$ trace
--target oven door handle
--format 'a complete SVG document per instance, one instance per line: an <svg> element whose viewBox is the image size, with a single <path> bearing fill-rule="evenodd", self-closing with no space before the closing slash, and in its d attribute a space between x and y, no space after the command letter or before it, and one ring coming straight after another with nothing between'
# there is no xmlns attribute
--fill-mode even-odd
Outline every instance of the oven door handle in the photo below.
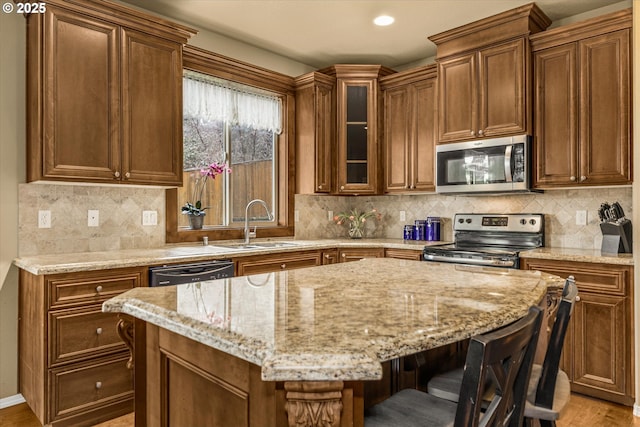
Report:
<svg viewBox="0 0 640 427"><path fill-rule="evenodd" d="M514 145L507 145L505 151L504 159L505 179L506 182L512 182L513 180L511 169L512 154L513 146Z"/></svg>
<svg viewBox="0 0 640 427"><path fill-rule="evenodd" d="M485 266L506 267L513 267L516 263L512 260L508 261L500 260L472 259L468 259L452 258L444 256L432 255L425 254L424 256L425 260L442 262L455 263L469 264Z"/></svg>

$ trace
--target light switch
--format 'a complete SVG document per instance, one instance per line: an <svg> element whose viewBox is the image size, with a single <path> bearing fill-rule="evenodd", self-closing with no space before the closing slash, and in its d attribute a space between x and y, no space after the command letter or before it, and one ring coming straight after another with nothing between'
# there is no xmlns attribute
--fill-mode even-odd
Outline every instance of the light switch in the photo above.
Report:
<svg viewBox="0 0 640 427"><path fill-rule="evenodd" d="M145 210L142 214L142 225L145 226L153 226L157 225L158 222L157 211L153 210Z"/></svg>
<svg viewBox="0 0 640 427"><path fill-rule="evenodd" d="M583 226L587 224L587 211L585 210L577 210L576 213L576 225L578 225Z"/></svg>
<svg viewBox="0 0 640 427"><path fill-rule="evenodd" d="M402 210L400 212L400 219L398 219L402 222L406 221L406 211Z"/></svg>

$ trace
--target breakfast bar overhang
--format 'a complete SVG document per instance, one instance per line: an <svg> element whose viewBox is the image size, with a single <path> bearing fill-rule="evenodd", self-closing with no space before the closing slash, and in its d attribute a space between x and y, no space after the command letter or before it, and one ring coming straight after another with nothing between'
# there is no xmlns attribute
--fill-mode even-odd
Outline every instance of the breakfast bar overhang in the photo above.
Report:
<svg viewBox="0 0 640 427"><path fill-rule="evenodd" d="M136 288L103 303L103 311L126 314L121 322L122 336L135 336L135 361L136 425L186 425L299 426L328 425L334 426L363 425L363 381L380 380L382 373L381 363L459 341L506 325L524 316L531 305L542 304L549 289L561 289L564 279L538 272L411 261L386 258L346 263L158 288Z"/></svg>

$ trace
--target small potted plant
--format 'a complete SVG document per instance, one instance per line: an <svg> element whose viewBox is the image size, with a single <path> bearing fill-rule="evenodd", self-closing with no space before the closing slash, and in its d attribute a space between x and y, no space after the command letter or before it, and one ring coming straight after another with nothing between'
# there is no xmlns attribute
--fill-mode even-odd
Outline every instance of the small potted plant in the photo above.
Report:
<svg viewBox="0 0 640 427"><path fill-rule="evenodd" d="M213 179L217 176L224 173L231 174L231 170L226 163L213 162L206 167L201 169L195 178L193 193L193 199L195 202L188 202L181 208L182 214L185 214L189 216L189 221L191 229L201 229L203 225L203 219L206 214L205 210L210 208L202 206L202 195L208 179Z"/></svg>
<svg viewBox="0 0 640 427"><path fill-rule="evenodd" d="M343 212L333 217L334 222L339 225L348 225L348 234L351 239L360 239L364 237L367 219L372 218L378 220L380 220L382 216L375 208L369 211L361 211L357 209L354 209L348 212Z"/></svg>

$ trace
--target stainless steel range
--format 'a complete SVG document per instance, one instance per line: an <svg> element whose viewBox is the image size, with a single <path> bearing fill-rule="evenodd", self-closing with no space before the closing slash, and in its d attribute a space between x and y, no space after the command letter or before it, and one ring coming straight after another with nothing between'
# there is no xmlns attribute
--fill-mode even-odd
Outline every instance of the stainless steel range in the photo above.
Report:
<svg viewBox="0 0 640 427"><path fill-rule="evenodd" d="M456 214L454 218L454 243L440 246L426 246L423 251L423 260L432 261L511 268L519 268L519 251L526 250L544 246L544 214Z"/></svg>

